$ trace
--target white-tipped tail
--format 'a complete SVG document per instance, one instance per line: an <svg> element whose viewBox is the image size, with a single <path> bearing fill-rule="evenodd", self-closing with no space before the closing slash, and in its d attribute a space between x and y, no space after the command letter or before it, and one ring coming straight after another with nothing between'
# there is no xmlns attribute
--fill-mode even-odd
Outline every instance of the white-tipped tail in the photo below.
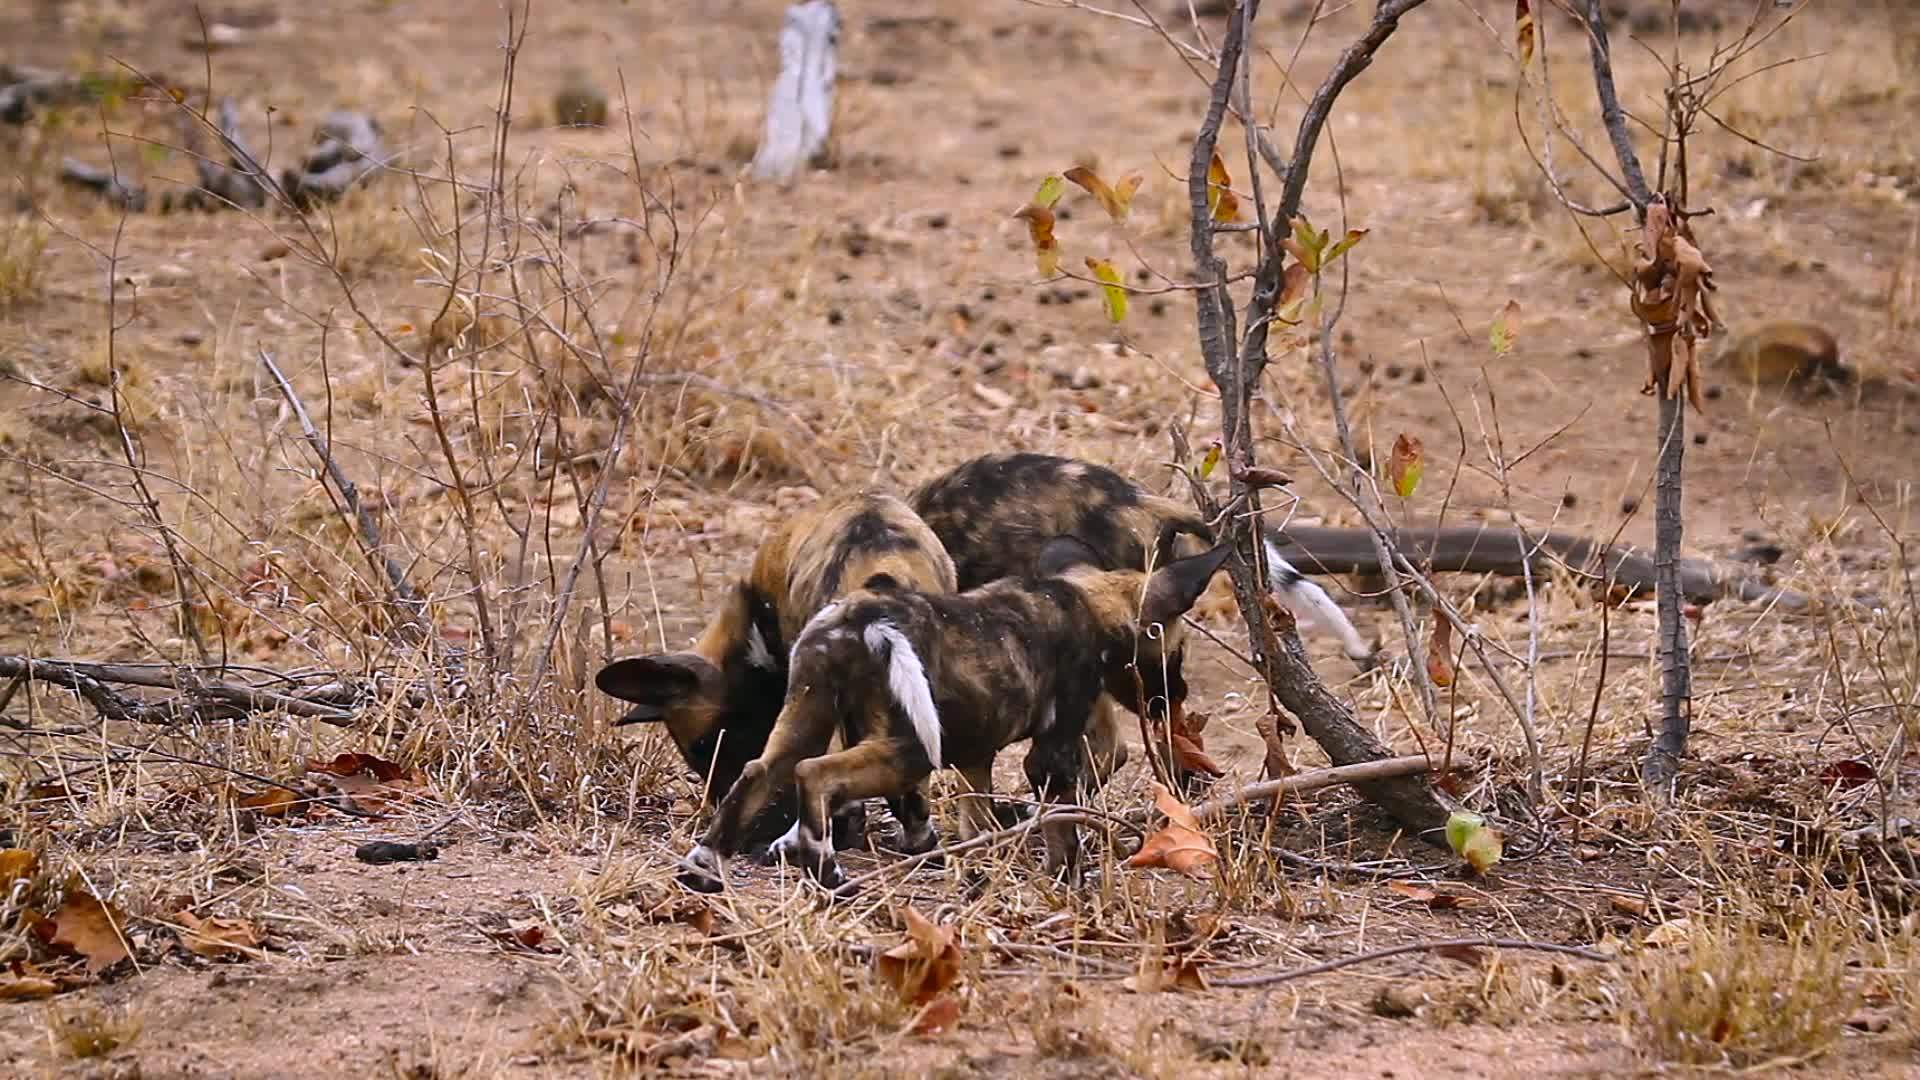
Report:
<svg viewBox="0 0 1920 1080"><path fill-rule="evenodd" d="M1280 554L1278 547L1270 538L1266 543L1270 579L1275 596L1288 608L1302 631L1319 631L1332 634L1339 638L1347 655L1357 662L1367 660L1373 653L1345 614L1320 585L1305 577Z"/></svg>
<svg viewBox="0 0 1920 1080"><path fill-rule="evenodd" d="M867 627L864 636L866 644L876 657L886 654L889 690L908 718L934 769L942 768L942 736L940 722L924 666L909 640L892 622L878 621Z"/></svg>

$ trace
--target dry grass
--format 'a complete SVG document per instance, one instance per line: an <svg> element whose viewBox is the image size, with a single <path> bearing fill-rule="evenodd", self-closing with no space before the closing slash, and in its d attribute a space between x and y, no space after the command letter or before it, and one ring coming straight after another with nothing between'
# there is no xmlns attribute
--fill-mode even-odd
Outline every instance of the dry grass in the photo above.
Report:
<svg viewBox="0 0 1920 1080"><path fill-rule="evenodd" d="M165 1069L270 1067L257 1047L326 1069L378 1058L408 1076L638 1074L672 1071L951 1075L1266 1075L1309 1053L1328 1072L1421 1074L1439 1054L1476 1053L1494 1075L1680 1063L1900 1061L1920 1034L1920 986L1897 844L1807 869L1799 850L1914 811L1907 747L1920 731L1920 630L1911 585L1913 404L1894 395L1830 402L1714 400L1689 458L1689 538L1697 553L1728 555L1755 529L1787 550L1780 581L1827 598L1870 592L1881 605L1808 614L1722 603L1696 629L1696 744L1680 809L1663 816L1643 802L1632 773L1659 675L1642 606L1615 612L1585 791L1572 783L1599 676L1598 610L1566 579L1540 583L1537 617L1508 582L1445 580L1443 590L1497 649L1523 657L1536 630L1544 657L1531 679L1552 804L1537 810L1554 842L1535 856L1517 726L1485 672L1466 669L1437 719L1422 716L1406 665L1365 676L1317 643L1316 668L1397 749L1456 747L1464 801L1501 819L1516 857L1490 879L1470 879L1343 792L1233 814L1211 827L1223 864L1208 881L1124 868L1106 848L1081 892L1041 879L1037 851L1016 842L901 876L890 853L849 855L853 872L883 871L859 900L829 907L791 873L740 864L732 893L687 907L669 877L695 832L694 789L659 733L621 729L590 679L605 655L682 647L765 531L794 508L857 483L896 491L982 451L1025 447L1097 459L1160 486L1167 421L1215 424L1182 294L1142 295L1116 331L1088 288L1033 284L1024 232L1006 217L1042 175L1080 161L1148 175L1124 230L1075 193L1059 231L1071 250L1186 279L1181 165L1201 99L1163 42L1091 16L939 2L926 20L850 13L832 169L784 191L734 183L756 140L778 3L694 19L670 5L542 10L517 74L516 100L546 103L582 63L611 92L613 57L654 56L600 130L515 125L500 161L491 140L501 26L405 11L323 27L297 57L269 44L216 55L221 83L305 122L338 98L378 109L414 166L322 214L115 216L50 177L61 154L98 154L97 117L51 111L18 135L23 185L43 212L0 219L1 650L149 663L216 662L373 684L345 726L274 715L170 725L96 724L82 702L40 686L8 706L0 827L46 860L20 902L51 908L74 873L138 919L140 972L41 1012L0 1014L0 1060L24 1070L76 1046ZM1429 443L1429 480L1404 517L1499 518L1609 535L1644 489L1651 453L1637 342L1602 260L1621 259L1610 224L1581 239L1512 135L1512 73L1474 22L1433 4L1346 97L1337 131L1353 223L1373 230L1355 257L1341 368L1368 443L1412 430ZM1909 37L1811 11L1780 46L1847 57L1740 84L1728 114L1821 161L1793 165L1718 131L1700 138L1694 164L1722 211L1706 228L1731 318L1785 308L1837 322L1845 350L1895 371L1912 362L1914 133L1892 124ZM263 816L238 800L340 751L372 752L421 770L424 790L388 818ZM1300 479L1300 518L1352 524L1352 508L1306 461L1330 445L1324 387L1299 353L1276 346L1262 452ZM871 976L872 953L899 941L902 905L955 929L965 952L956 1032L911 1034L913 1012ZM1420 954L1250 992L1216 984L1406 941L1480 935L1626 944L1613 970L1487 951L1476 966ZM416 591L434 632L415 644L257 351L285 371ZM1202 644L1190 663L1211 751L1242 780L1260 769L1261 689L1226 649ZM219 967L179 953L159 926L179 905L269 926L266 955ZM44 62L125 45L119 5L67 4ZM351 847L432 832L450 845L432 864L366 867ZM1552 36L1561 109L1593 115L1570 33ZM1309 86L1364 13L1350 10L1316 28L1297 77ZM1490 358L1485 324L1513 296L1525 310L1514 356ZM1393 626L1362 582L1328 582L1371 637ZM119 105L113 130L169 142L177 116ZM1132 766L1095 801L1108 814L1146 805L1146 776ZM1880 782L1831 789L1820 776L1835 759L1871 761ZM1324 159L1307 204L1322 226L1341 213ZM1498 484L1489 447L1532 448L1570 423ZM111 312L100 284L117 233L126 288ZM38 950L7 909L0 965ZM1229 604L1206 604L1200 621L1243 652ZM180 154L125 155L126 169L177 177ZM142 65L194 72L201 59L155 43ZM501 941L498 925L539 923L539 949ZM1653 64L1622 45L1622 80L1645 86ZM1152 989L1186 963L1214 989ZM1846 1028L1862 1009L1894 1017L1884 1029ZM1466 898L1433 904L1390 879Z"/></svg>

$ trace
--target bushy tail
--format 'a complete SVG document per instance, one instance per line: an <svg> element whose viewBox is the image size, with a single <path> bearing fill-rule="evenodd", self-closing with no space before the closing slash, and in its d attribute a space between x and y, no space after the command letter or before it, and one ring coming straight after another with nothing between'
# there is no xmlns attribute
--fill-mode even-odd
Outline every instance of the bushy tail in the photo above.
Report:
<svg viewBox="0 0 1920 1080"><path fill-rule="evenodd" d="M1347 655L1364 669L1371 661L1373 652L1342 610L1320 585L1307 578L1282 556L1277 546L1269 538L1266 548L1271 584L1275 596L1288 608L1302 631L1317 630L1332 634L1339 638Z"/></svg>
<svg viewBox="0 0 1920 1080"><path fill-rule="evenodd" d="M942 768L942 734L940 722L924 665L906 636L892 622L880 621L872 624L865 631L865 642L875 657L886 662L890 692L908 718L933 767Z"/></svg>

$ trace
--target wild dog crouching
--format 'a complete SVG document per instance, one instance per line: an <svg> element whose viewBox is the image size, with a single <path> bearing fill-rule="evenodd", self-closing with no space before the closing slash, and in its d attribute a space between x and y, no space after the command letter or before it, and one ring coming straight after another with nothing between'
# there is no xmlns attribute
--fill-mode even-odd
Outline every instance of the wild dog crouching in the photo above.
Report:
<svg viewBox="0 0 1920 1080"><path fill-rule="evenodd" d="M800 818L780 849L831 889L844 883L826 828L830 811L847 800L913 793L937 767L987 770L1000 749L1024 738L1034 742L1024 769L1043 801L1077 800L1090 773L1083 740L1096 701L1105 691L1123 702L1140 701L1139 686L1151 708L1177 707L1183 696L1184 615L1229 553L1226 547L1171 562L1153 572L1101 569L1096 551L1078 539L1062 538L1046 544L1027 580L1003 579L956 596L899 589L857 592L822 609L800 634L792 652L787 699L762 756L747 766L718 808L702 842L688 854L680 879L691 888L715 891L724 882L724 859L738 852L744 827L791 781L796 792ZM1058 822L1045 829L1048 869L1078 873L1077 827ZM845 731L846 748L826 753L836 731Z"/></svg>
<svg viewBox="0 0 1920 1080"><path fill-rule="evenodd" d="M729 586L718 609L690 651L625 658L606 665L595 677L599 690L634 705L617 723L661 723L689 768L703 783L703 801L710 804L731 789L747 765L762 754L786 696L789 644L825 605L853 589L907 588L936 594L956 591L954 564L938 539L908 506L891 495L864 493L828 502L790 519L760 544L748 575ZM933 841L923 792L892 807L907 833L904 846L921 851ZM760 845L793 823L791 804L781 799L743 831L743 841ZM862 832L852 814L835 832L850 843Z"/></svg>
<svg viewBox="0 0 1920 1080"><path fill-rule="evenodd" d="M1110 468L1068 458L1035 453L984 455L959 466L916 490L908 501L954 557L960 589L1024 572L1036 552L1052 537L1066 535L1080 539L1097 554L1097 564L1107 569L1148 569L1213 544L1212 532L1192 508L1149 492ZM1266 542L1271 591L1290 610L1302 632L1322 632L1339 640L1347 656L1364 670L1371 667L1378 649L1369 646L1325 590L1284 559L1270 536Z"/></svg>

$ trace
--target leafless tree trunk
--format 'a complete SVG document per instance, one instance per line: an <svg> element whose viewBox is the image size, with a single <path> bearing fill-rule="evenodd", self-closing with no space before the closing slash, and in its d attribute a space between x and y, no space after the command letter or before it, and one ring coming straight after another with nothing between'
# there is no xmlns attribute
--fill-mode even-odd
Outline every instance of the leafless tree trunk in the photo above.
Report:
<svg viewBox="0 0 1920 1080"><path fill-rule="evenodd" d="M750 169L754 179L787 182L824 151L830 131L837 64L836 55L840 18L832 0L808 0L788 7L780 37L781 69L770 94L763 139Z"/></svg>

